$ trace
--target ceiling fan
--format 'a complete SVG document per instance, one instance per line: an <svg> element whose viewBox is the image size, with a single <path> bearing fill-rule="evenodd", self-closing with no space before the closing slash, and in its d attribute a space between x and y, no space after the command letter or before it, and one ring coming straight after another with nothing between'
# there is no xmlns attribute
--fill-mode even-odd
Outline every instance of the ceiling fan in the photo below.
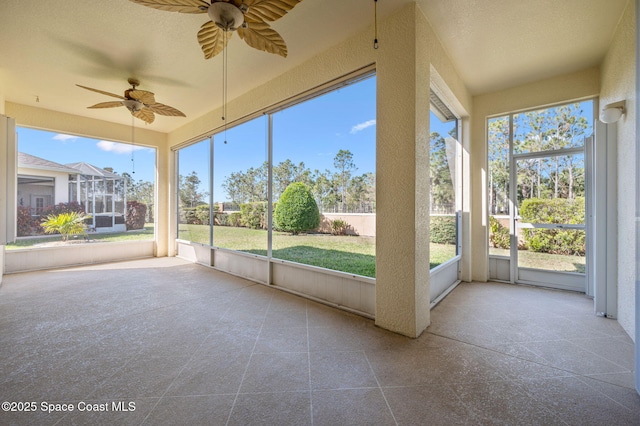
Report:
<svg viewBox="0 0 640 426"><path fill-rule="evenodd" d="M77 84L77 86L95 92L121 99L120 101L102 102L87 108L108 108L124 106L130 111L133 116L142 120L150 125L155 119L154 113L167 116L180 116L185 117L184 113L170 106L156 102L154 93L136 88L140 83L137 79L129 78L128 82L133 88L125 90L123 96L92 88Z"/></svg>
<svg viewBox="0 0 640 426"><path fill-rule="evenodd" d="M211 58L221 52L225 47L233 31L238 31L238 35L251 47L271 53L286 57L288 52L286 44L280 35L270 27L267 21L275 21L283 16L303 0L213 0L209 2L204 0L129 0L148 7L167 11L196 14L201 13L207 13L211 19L203 25L198 33L198 40L204 53L205 59Z"/></svg>

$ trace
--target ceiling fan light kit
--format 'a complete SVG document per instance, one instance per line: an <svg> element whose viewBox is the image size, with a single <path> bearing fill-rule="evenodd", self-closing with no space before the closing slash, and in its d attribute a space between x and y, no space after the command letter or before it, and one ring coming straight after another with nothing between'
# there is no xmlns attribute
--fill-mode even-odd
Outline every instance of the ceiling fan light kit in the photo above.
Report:
<svg viewBox="0 0 640 426"><path fill-rule="evenodd" d="M134 113L140 111L144 105L140 102L132 99L128 99L121 102L130 112Z"/></svg>
<svg viewBox="0 0 640 426"><path fill-rule="evenodd" d="M244 20L244 14L242 10L231 3L221 2L214 2L208 7L207 11L209 16L216 26L225 31L234 31L243 26L247 27Z"/></svg>

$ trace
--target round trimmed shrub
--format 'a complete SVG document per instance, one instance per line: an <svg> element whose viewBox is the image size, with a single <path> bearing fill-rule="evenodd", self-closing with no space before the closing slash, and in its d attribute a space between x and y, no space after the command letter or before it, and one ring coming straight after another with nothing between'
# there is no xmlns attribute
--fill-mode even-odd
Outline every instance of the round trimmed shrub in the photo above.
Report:
<svg viewBox="0 0 640 426"><path fill-rule="evenodd" d="M289 185L282 194L277 204L274 216L276 227L280 230L296 235L302 232L316 229L320 223L320 216L318 207L309 187L301 182L294 182Z"/></svg>

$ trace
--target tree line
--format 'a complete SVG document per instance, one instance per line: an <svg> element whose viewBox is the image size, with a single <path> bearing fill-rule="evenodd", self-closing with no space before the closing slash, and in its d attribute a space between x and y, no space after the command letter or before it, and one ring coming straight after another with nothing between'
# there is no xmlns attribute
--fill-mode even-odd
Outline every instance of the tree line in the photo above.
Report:
<svg viewBox="0 0 640 426"><path fill-rule="evenodd" d="M431 132L430 137L430 205L432 213L453 213L455 210L455 189L454 185L455 165L455 158L450 158L450 154L455 153L456 128L450 131L449 138L445 138L437 132ZM448 139L455 144L447 143Z"/></svg>
<svg viewBox="0 0 640 426"><path fill-rule="evenodd" d="M513 124L513 149L515 154L551 151L583 146L585 137L589 135L589 125L578 102L539 111L526 112L514 115ZM585 173L584 156L580 154L568 154L535 158L521 158L516 161L517 175L517 201L519 205L526 199L539 198L560 198L572 200L585 195ZM489 208L491 214L508 214L509 188L509 159L510 117L504 116L490 120L488 126L489 142L488 146L489 178Z"/></svg>
<svg viewBox="0 0 640 426"><path fill-rule="evenodd" d="M295 182L301 182L309 187L319 208L323 211L350 212L375 212L375 189L376 181L374 173L355 174L358 170L350 150L340 150L333 159L334 170L311 170L302 162L295 164L289 158L273 166L273 181L272 188L274 201L278 201L288 186ZM267 201L268 197L268 163L264 162L261 166L250 168L244 171L233 172L223 180L222 186L226 196L226 201L239 204ZM194 170L188 175L179 177L179 195L182 207L194 207L205 202L208 193L199 189L201 181Z"/></svg>

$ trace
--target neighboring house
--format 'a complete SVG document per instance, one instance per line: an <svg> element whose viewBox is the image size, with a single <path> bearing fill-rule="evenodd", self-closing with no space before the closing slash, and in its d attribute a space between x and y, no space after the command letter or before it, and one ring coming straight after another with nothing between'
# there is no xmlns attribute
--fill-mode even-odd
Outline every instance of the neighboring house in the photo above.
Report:
<svg viewBox="0 0 640 426"><path fill-rule="evenodd" d="M124 178L115 173L83 162L64 165L24 153L18 152L18 173L17 202L18 206L30 208L31 216L40 216L47 207L57 204L76 201L84 207L86 213L93 217L89 228L98 232L120 232L126 230L125 213L126 197L125 199L126 187Z"/></svg>
<svg viewBox="0 0 640 426"><path fill-rule="evenodd" d="M79 171L70 167L25 153L18 152L18 182L17 205L21 207L26 207L30 208L32 216L37 216L41 214L45 208L59 203L65 203L69 202L69 186L70 176L78 175Z"/></svg>

